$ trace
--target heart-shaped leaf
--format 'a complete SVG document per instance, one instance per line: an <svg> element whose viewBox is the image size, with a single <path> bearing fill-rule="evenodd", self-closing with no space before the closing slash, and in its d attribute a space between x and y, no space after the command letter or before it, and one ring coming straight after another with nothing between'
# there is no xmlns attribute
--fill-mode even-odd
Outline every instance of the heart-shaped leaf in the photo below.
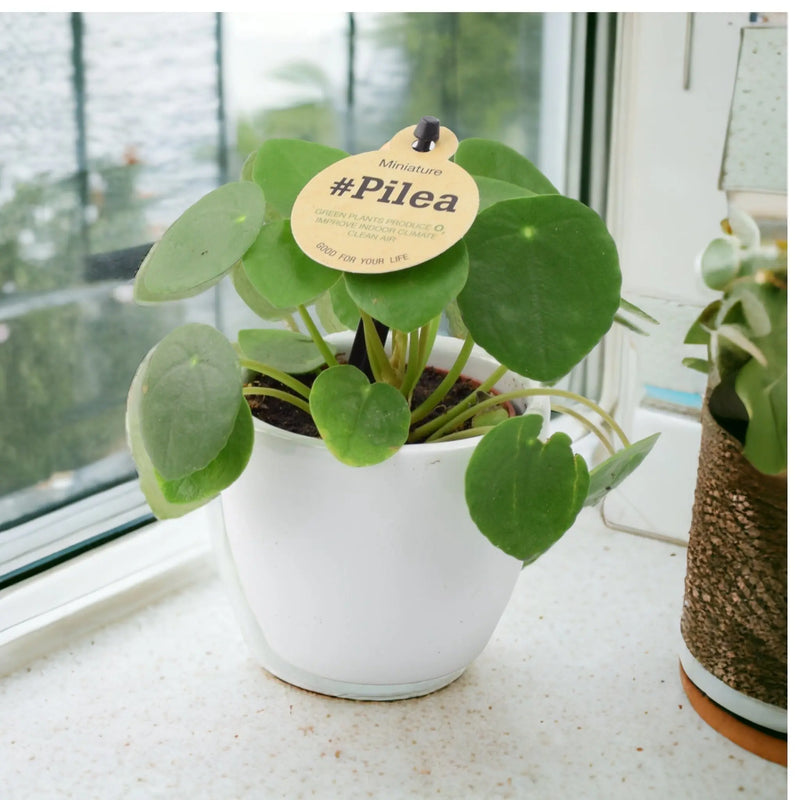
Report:
<svg viewBox="0 0 800 800"><path fill-rule="evenodd" d="M312 371L325 363L325 359L317 346L311 338L298 332L278 329L247 329L239 332L238 342L244 356L249 359L290 374L301 374Z"/></svg>
<svg viewBox="0 0 800 800"><path fill-rule="evenodd" d="M569 437L562 433L556 433L545 443L538 439L542 426L542 418L537 415L523 415L503 422L483 437L469 462L465 479L466 499L471 517L483 534L496 546L513 557L529 563L547 550L571 527L584 502L589 484L589 473L583 458L573 453Z"/></svg>
<svg viewBox="0 0 800 800"><path fill-rule="evenodd" d="M614 454L590 471L590 480L588 493L583 505L588 506L595 505L610 491L616 487L638 467L650 451L659 437L659 434L655 434L636 442Z"/></svg>
<svg viewBox="0 0 800 800"><path fill-rule="evenodd" d="M326 445L337 459L350 466L365 466L378 463L392 456L406 442L410 424L410 413L406 399L396 388L384 383L370 383L362 371L351 365L341 365L326 369L314 380L309 399L312 416Z"/></svg>
<svg viewBox="0 0 800 800"><path fill-rule="evenodd" d="M167 230L159 241L152 247L139 268L134 284L134 297L141 302L174 300L192 296L210 287L226 274L254 242L263 222L265 209L264 197L259 187L250 182L232 182L224 185L207 194L183 213Z"/></svg>
<svg viewBox="0 0 800 800"><path fill-rule="evenodd" d="M610 327L620 304L621 276L615 244L601 218L586 205L556 194L500 201L479 214L466 237L469 256L469 278L458 300L465 324L476 341L507 367L532 379L547 382L563 376L593 349ZM508 336L508 330L525 334Z"/></svg>
<svg viewBox="0 0 800 800"><path fill-rule="evenodd" d="M443 253L419 265L403 270L382 274L367 274L345 273L345 282L348 291L356 304L374 318L388 326L408 333L424 325L439 314L459 293L466 283L469 270L469 260L464 242L459 241Z"/></svg>
<svg viewBox="0 0 800 800"><path fill-rule="evenodd" d="M348 156L345 151L306 141L291 139L269 139L262 144L256 154L252 170L252 178L261 188L268 204L277 210L283 218L289 218L296 196L314 176L330 165Z"/></svg>
<svg viewBox="0 0 800 800"><path fill-rule="evenodd" d="M536 194L558 194L557 190L547 178L526 158L511 148L498 142L479 138L470 138L462 140L452 160L472 175L496 179L525 188Z"/></svg>
<svg viewBox="0 0 800 800"><path fill-rule="evenodd" d="M309 303L332 286L340 278L341 272L321 265L309 258L297 245L292 235L289 220L280 220L264 225L255 241L242 259L244 270L249 281L257 292L277 308L295 308L299 305Z"/></svg>
<svg viewBox="0 0 800 800"><path fill-rule="evenodd" d="M241 379L239 363L235 350L225 337L211 326L191 323L172 331L153 349L142 377L141 393L131 399L138 406L143 443L156 471L167 480L182 478L207 466L221 451L229 439L241 405Z"/></svg>

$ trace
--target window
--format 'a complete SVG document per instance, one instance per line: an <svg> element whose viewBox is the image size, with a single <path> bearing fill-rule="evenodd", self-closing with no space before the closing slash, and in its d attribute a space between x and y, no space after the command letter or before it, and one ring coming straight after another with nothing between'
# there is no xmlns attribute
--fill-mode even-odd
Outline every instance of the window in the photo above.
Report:
<svg viewBox="0 0 800 800"><path fill-rule="evenodd" d="M786 14L674 13L622 14L618 53L614 140L610 168L608 223L619 245L626 297L660 320L647 337L625 337L616 366L630 390L621 410L622 425L637 438L661 430L660 446L618 491L609 496L604 508L607 522L620 528L686 542L689 532L700 437L699 411L707 377L682 366L682 358L692 354L683 343L685 334L702 309L716 295L703 285L696 262L705 245L718 234L728 208L720 178L743 27L786 25ZM761 148L766 122L762 117L755 145Z"/></svg>
<svg viewBox="0 0 800 800"><path fill-rule="evenodd" d="M562 191L578 197L587 187L571 165L589 154L568 133L585 129L588 108L583 93L587 75L602 72L583 59L612 15L513 13L276 13L262 14L0 13L0 408L0 580L14 581L83 549L145 523L150 515L137 488L125 441L124 408L128 384L142 356L164 333L187 319L205 320L231 332L245 321L229 287L167 307L143 308L132 303L130 281L147 248L185 207L220 183L237 177L244 158L264 137L300 136L358 152L379 147L399 129L433 112L462 138L477 135L500 138L535 160ZM605 70L611 52L600 48Z"/></svg>
<svg viewBox="0 0 800 800"><path fill-rule="evenodd" d="M215 186L221 180L218 69L218 19L212 14L105 14L21 13L0 15L0 121L0 408L0 561L8 572L47 554L51 538L69 534L56 550L85 535L86 504L60 513L58 526L45 525L41 514L114 486L107 509L99 515L116 528L120 512L135 507L135 519L144 513L137 493L117 487L134 475L124 435L124 408L128 382L142 356L168 330L190 314L212 322L217 318L212 298L158 309L134 306L129 281L148 246L184 207Z"/></svg>

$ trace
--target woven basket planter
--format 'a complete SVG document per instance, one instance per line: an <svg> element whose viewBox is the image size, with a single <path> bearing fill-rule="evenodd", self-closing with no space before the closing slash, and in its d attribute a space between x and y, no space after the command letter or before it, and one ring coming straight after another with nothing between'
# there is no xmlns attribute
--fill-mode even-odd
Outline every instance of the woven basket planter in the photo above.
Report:
<svg viewBox="0 0 800 800"><path fill-rule="evenodd" d="M702 436L688 553L681 631L686 649L681 663L690 678L712 701L754 725L785 733L787 692L787 477L761 474L744 458L740 442L716 423L705 402L702 414Z"/></svg>

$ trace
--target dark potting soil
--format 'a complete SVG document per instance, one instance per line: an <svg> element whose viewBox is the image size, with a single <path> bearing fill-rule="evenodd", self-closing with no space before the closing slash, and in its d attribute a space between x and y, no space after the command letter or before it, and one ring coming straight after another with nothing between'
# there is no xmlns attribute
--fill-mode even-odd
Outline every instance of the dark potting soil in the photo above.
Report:
<svg viewBox="0 0 800 800"><path fill-rule="evenodd" d="M287 431L318 438L319 433L310 415L292 404L277 398L261 395L248 395L247 399L253 415L263 421ZM478 381L461 376L445 397L429 416L418 424L422 424L445 413L471 394L479 385ZM443 371L432 367L426 367L415 389L412 397L411 410L417 408L436 388L447 374ZM251 386L273 388L296 394L278 381L263 375L257 375L247 384ZM317 373L293 376L310 387ZM469 420L463 427L469 427Z"/></svg>

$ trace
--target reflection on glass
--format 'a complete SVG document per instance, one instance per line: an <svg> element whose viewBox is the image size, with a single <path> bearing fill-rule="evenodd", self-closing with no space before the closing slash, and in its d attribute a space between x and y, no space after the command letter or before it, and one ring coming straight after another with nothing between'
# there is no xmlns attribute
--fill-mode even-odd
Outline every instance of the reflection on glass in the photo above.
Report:
<svg viewBox="0 0 800 800"><path fill-rule="evenodd" d="M129 282L143 253L183 209L219 183L219 104L216 18L215 14L120 14L0 13L0 120L0 452L0 530L44 508L133 476L125 441L124 410L127 387L139 361L157 340L188 315L211 322L216 318L208 300L155 309L138 307L132 301Z"/></svg>

